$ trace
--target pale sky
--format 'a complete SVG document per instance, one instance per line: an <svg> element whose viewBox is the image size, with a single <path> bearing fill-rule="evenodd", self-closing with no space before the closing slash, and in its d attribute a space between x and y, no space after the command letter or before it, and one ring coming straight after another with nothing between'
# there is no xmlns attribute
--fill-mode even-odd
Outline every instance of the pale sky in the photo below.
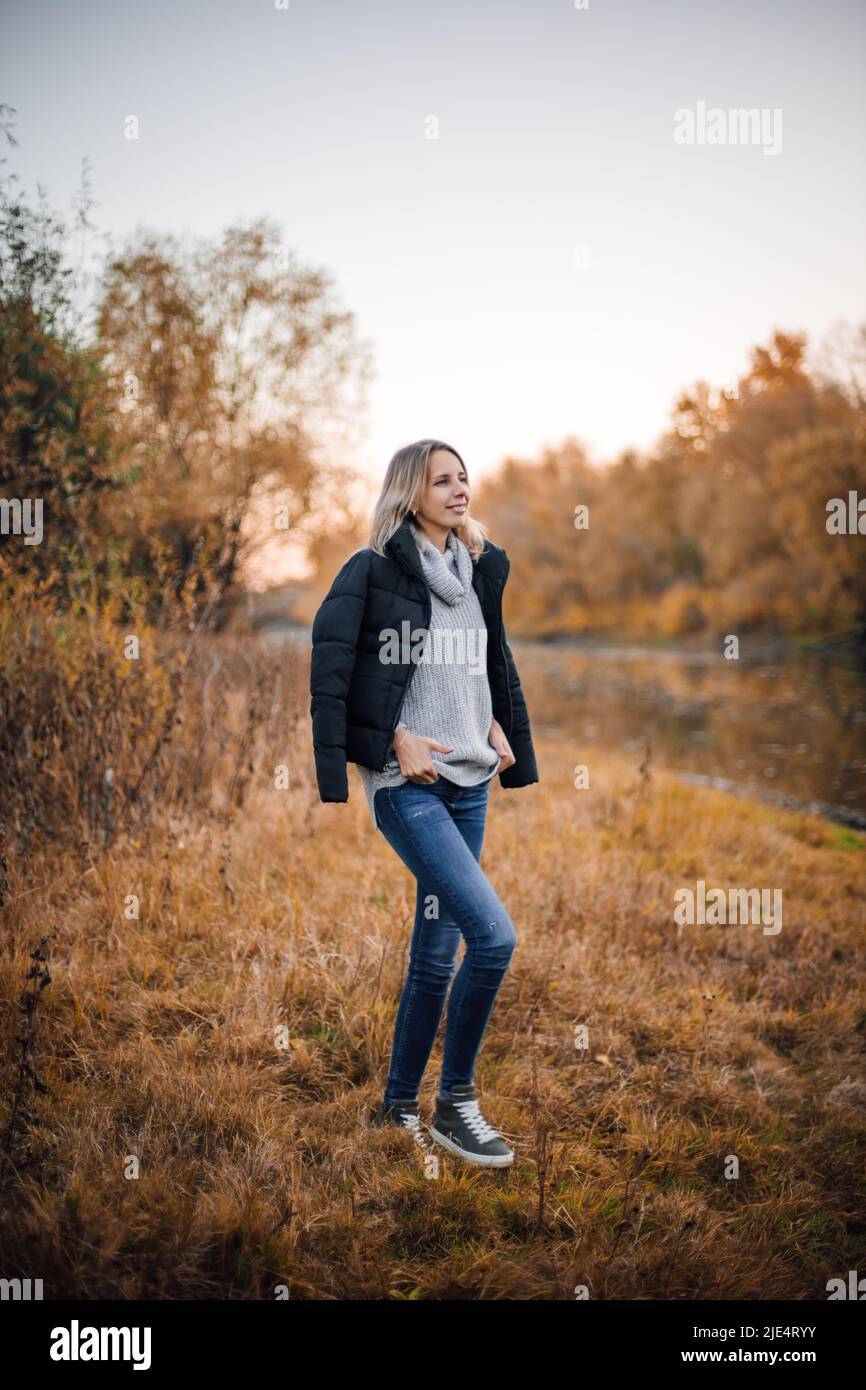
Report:
<svg viewBox="0 0 866 1390"><path fill-rule="evenodd" d="M414 439L435 434L459 448L476 480L510 453L528 457L572 434L601 462L629 446L648 448L666 425L676 392L700 378L725 386L747 369L749 348L778 328L807 331L815 346L835 321L865 318L866 6L862 0L594 0L582 11L570 0L335 0L291 0L286 10L267 0L148 0L2 0L0 99L17 109L18 150L3 150L29 191L42 182L54 207L68 209L85 155L91 160L96 222L121 240L140 223L151 229L216 236L235 220L274 217L302 262L325 268L375 354L367 435L353 461L378 482L394 449ZM677 145L674 112L709 107L781 110L781 153L766 156L760 144ZM123 139L128 114L140 118L140 140Z"/></svg>

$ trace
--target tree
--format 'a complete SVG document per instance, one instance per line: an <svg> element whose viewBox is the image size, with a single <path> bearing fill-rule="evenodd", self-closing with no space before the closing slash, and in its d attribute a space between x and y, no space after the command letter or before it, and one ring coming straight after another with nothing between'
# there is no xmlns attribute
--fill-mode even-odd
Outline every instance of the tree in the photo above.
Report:
<svg viewBox="0 0 866 1390"><path fill-rule="evenodd" d="M68 233L64 220L49 210L43 194L36 209L17 191L17 175L0 178L0 486L8 502L41 506L43 540L31 545L15 534L3 537L0 560L3 575L13 586L30 585L60 608L69 604L73 581L85 563L92 524L106 496L120 486L115 470L122 456L113 429L113 405L98 358L80 339L73 293L75 278L63 252ZM89 204L86 180L76 222L86 228Z"/></svg>
<svg viewBox="0 0 866 1390"><path fill-rule="evenodd" d="M194 611L211 604L223 616L245 553L270 534L259 520L282 506L294 526L309 512L314 485L326 468L325 447L334 427L344 422L346 385L362 393L369 376L369 348L356 340L353 316L335 307L325 273L301 269L282 245L276 227L262 219L248 227L230 228L217 244L204 243L188 254L172 239L147 236L108 266L97 327L103 360L123 423L124 444L136 467L131 500L114 522L127 533L133 569L149 570L168 552L174 598L186 597Z"/></svg>

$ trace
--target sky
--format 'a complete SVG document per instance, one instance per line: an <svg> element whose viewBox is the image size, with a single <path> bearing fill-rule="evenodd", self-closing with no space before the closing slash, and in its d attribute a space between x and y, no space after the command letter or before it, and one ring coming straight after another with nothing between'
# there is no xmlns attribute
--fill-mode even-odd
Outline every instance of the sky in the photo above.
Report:
<svg viewBox="0 0 866 1390"><path fill-rule="evenodd" d="M395 448L430 435L455 444L476 480L509 455L528 458L572 435L601 463L627 448L648 449L667 425L676 394L699 379L730 386L748 369L749 349L778 329L806 332L814 345L837 321L866 319L866 2L855 0L591 0L581 9L571 0L368 0L238 0L129 2L125 0L0 0L0 100L16 109L16 150L2 150L28 190L44 185L53 207L69 208L87 156L99 225L121 241L138 227L215 238L230 224L272 217L301 262L325 269L374 356L368 413L348 459L377 485ZM675 133L702 102L706 108L764 111L764 134L749 141L678 143ZM128 114L140 120L139 140L123 138Z"/></svg>

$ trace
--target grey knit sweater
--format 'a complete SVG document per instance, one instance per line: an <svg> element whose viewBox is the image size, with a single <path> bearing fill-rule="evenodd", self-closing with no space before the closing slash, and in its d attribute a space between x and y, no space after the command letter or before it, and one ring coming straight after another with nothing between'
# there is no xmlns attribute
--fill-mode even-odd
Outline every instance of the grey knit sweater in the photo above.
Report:
<svg viewBox="0 0 866 1390"><path fill-rule="evenodd" d="M472 586L473 561L466 547L452 530L443 555L410 523L432 599L428 643L410 681L397 726L452 746L453 752L431 751L433 769L461 786L477 785L493 777L501 759L487 738L492 720L492 701L486 667L487 629L478 597ZM381 786L398 786L406 782L391 747L391 756L382 772L357 766L375 825L374 796Z"/></svg>

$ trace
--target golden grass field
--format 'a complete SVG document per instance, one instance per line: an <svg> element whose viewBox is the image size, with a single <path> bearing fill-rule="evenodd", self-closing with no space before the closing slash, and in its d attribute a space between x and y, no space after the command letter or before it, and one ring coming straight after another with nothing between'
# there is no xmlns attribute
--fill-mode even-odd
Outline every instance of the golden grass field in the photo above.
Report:
<svg viewBox="0 0 866 1390"><path fill-rule="evenodd" d="M48 932L50 983L40 994L30 1057L46 1092L28 1090L2 1161L2 1275L44 1279L46 1298L272 1299L283 1285L291 1299L573 1299L583 1285L592 1299L826 1299L826 1280L866 1266L866 1005L864 993L866 854L861 833L683 784L660 768L613 756L591 769L591 789L573 788L578 751L566 740L538 736L539 785L506 791L494 784L482 862L517 926L518 946L482 1047L476 1076L483 1109L518 1151L511 1171L475 1171L440 1151L435 1175L408 1134L368 1127L383 1088L414 910L414 882L372 823L354 768L348 805L322 805L314 783L305 672L299 671L245 742L254 698L241 680L229 684L223 706L177 727L153 821L63 852L47 844L10 863L3 958L6 1125L16 1085L17 1000L38 938ZM758 925L676 928L673 891L700 879L709 885L783 888L784 930L766 937ZM429 1120L441 1056L438 1043L422 1086L422 1111ZM52 775L74 776L70 751L58 748ZM290 788L273 786L274 765L289 764ZM211 795L189 783L197 759ZM575 1048L576 1026L588 1027L589 1048ZM125 915L129 894L140 898L139 919ZM739 1159L739 1178L725 1177L729 1155Z"/></svg>

